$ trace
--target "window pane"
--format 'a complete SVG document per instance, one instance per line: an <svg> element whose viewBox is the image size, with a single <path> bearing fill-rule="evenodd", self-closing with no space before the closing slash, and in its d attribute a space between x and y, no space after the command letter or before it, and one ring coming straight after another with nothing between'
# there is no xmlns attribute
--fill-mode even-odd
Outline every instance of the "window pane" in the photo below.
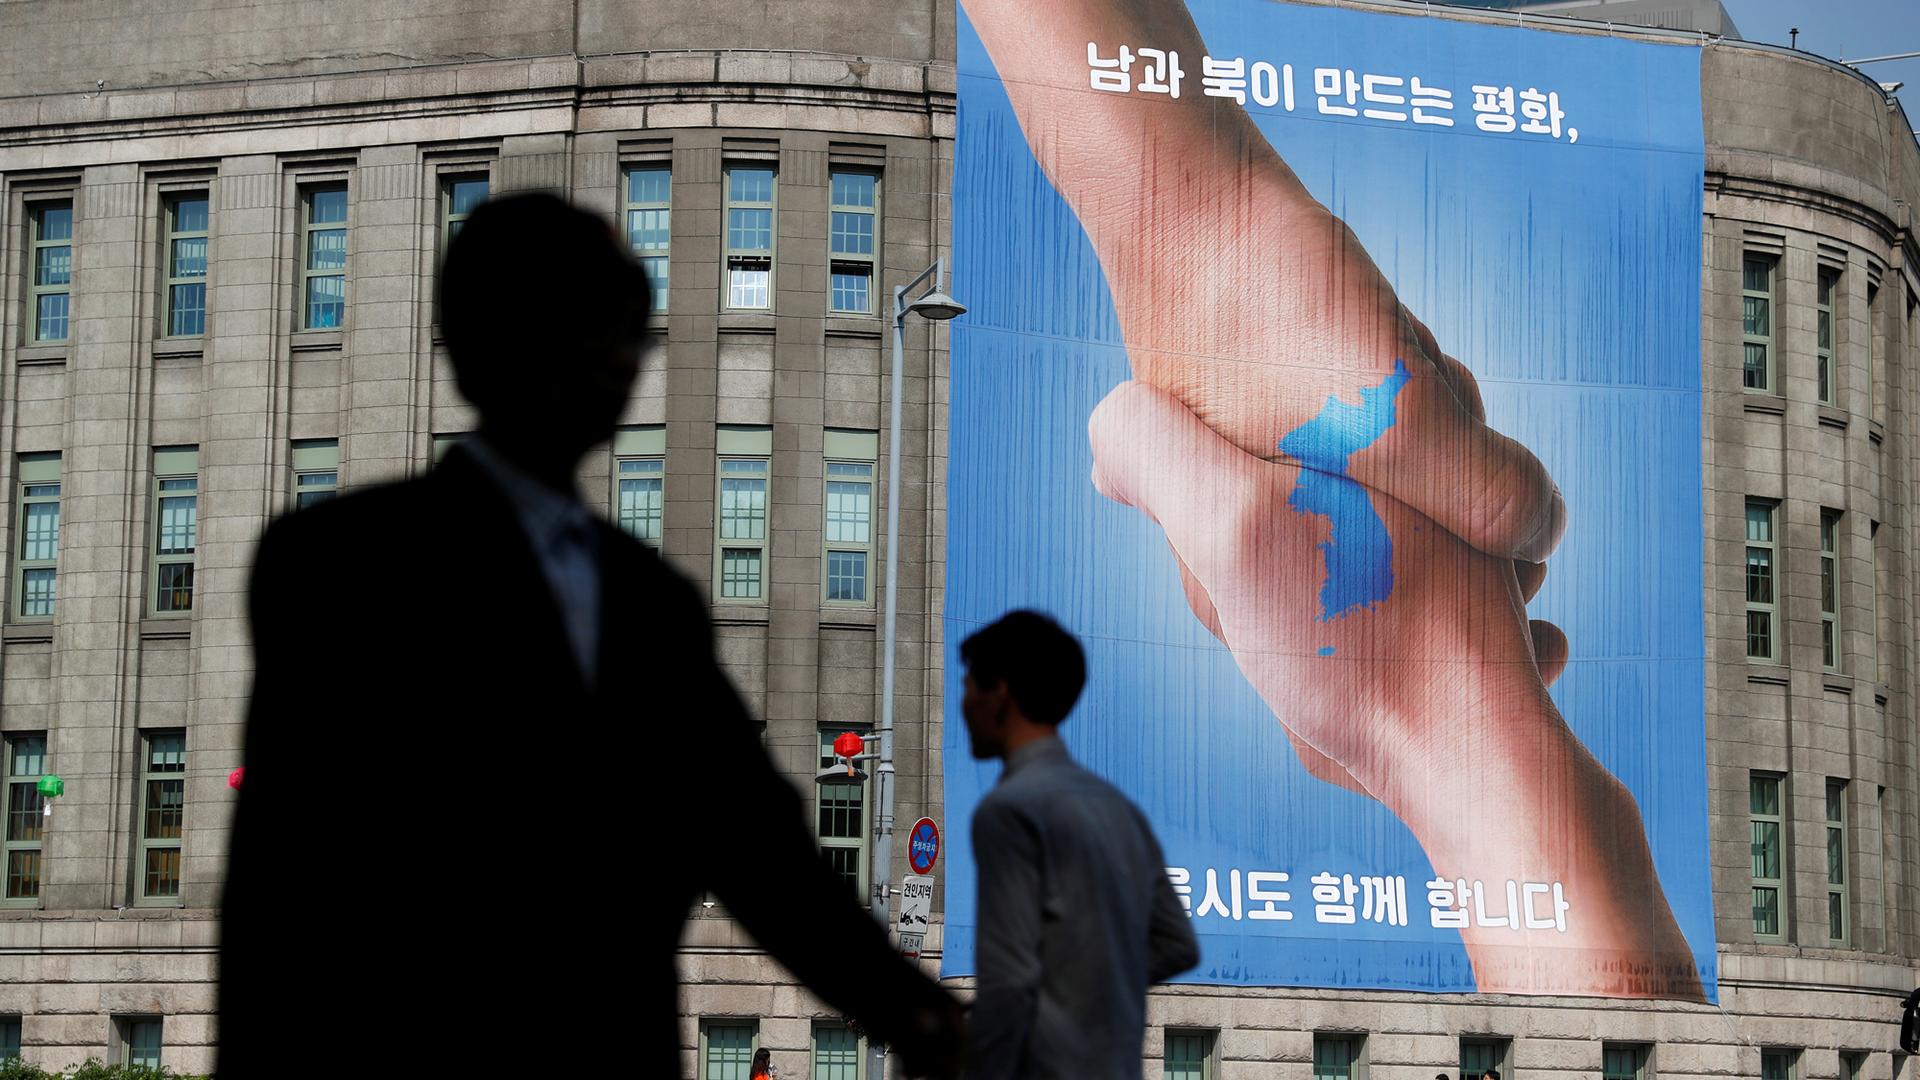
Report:
<svg viewBox="0 0 1920 1080"><path fill-rule="evenodd" d="M307 270L342 270L346 267L347 234L345 229L314 230L309 235Z"/></svg>
<svg viewBox="0 0 1920 1080"><path fill-rule="evenodd" d="M157 1068L161 1066L161 1021L136 1021L129 1025L128 1044L128 1064L141 1065Z"/></svg>
<svg viewBox="0 0 1920 1080"><path fill-rule="evenodd" d="M764 268L734 267L729 270L729 306L735 308L764 308L768 306L769 271Z"/></svg>
<svg viewBox="0 0 1920 1080"><path fill-rule="evenodd" d="M203 334L205 327L205 285L198 283L169 286L168 303L168 334L174 336Z"/></svg>
<svg viewBox="0 0 1920 1080"><path fill-rule="evenodd" d="M770 202L772 198L773 172L769 169L736 168L729 170L729 200L736 202Z"/></svg>
<svg viewBox="0 0 1920 1080"><path fill-rule="evenodd" d="M628 236L630 244L638 251L665 250L670 242L670 209L633 209L628 212ZM746 211L745 213L767 213L764 211Z"/></svg>
<svg viewBox="0 0 1920 1080"><path fill-rule="evenodd" d="M0 1020L0 1060L20 1057L21 1047L21 1020L17 1016ZM1844 1080L1852 1080L1850 1075Z"/></svg>
<svg viewBox="0 0 1920 1080"><path fill-rule="evenodd" d="M485 179L454 180L449 189L449 214L454 215L464 215L469 214L487 199L489 192L489 181Z"/></svg>
<svg viewBox="0 0 1920 1080"><path fill-rule="evenodd" d="M1753 504L1749 503L1746 509L1747 525L1747 539L1751 542L1772 542L1772 512L1770 506Z"/></svg>
<svg viewBox="0 0 1920 1080"><path fill-rule="evenodd" d="M619 482L618 524L638 539L656 542L660 540L662 507L662 479L658 476L631 476L623 475ZM622 474L626 474L628 465L650 464L658 467L660 462L621 462Z"/></svg>
<svg viewBox="0 0 1920 1080"><path fill-rule="evenodd" d="M157 553L163 555L194 554L197 537L197 496L190 495L181 497L164 497L160 499L160 528Z"/></svg>
<svg viewBox="0 0 1920 1080"><path fill-rule="evenodd" d="M753 1053L752 1042L753 1035L752 1028L746 1025L710 1025L707 1029L707 1047L705 1076L710 1080L750 1080L748 1071Z"/></svg>
<svg viewBox="0 0 1920 1080"><path fill-rule="evenodd" d="M343 189L319 190L311 192L309 198L309 222L314 224L333 223L343 223L347 221L347 191Z"/></svg>
<svg viewBox="0 0 1920 1080"><path fill-rule="evenodd" d="M1779 823L1766 821L1753 821L1752 826L1752 873L1755 878L1774 880L1780 877Z"/></svg>
<svg viewBox="0 0 1920 1080"><path fill-rule="evenodd" d="M12 751L11 776L38 779L45 771L46 740L44 736L28 736L10 740Z"/></svg>
<svg viewBox="0 0 1920 1080"><path fill-rule="evenodd" d="M208 237L190 237L175 240L171 242L169 276L177 278L186 277L204 277L207 270Z"/></svg>
<svg viewBox="0 0 1920 1080"><path fill-rule="evenodd" d="M185 198L177 200L173 203L172 231L180 233L193 232L204 232L208 230L208 199L203 198Z"/></svg>
<svg viewBox="0 0 1920 1080"><path fill-rule="evenodd" d="M1758 336L1766 336L1770 334L1770 299L1749 296L1743 298L1743 321L1745 334Z"/></svg>
<svg viewBox="0 0 1920 1080"><path fill-rule="evenodd" d="M344 313L344 276L339 276L309 277L306 300L306 329L326 329L340 327Z"/></svg>
<svg viewBox="0 0 1920 1080"><path fill-rule="evenodd" d="M831 176L831 197L833 205L873 207L875 203L876 177L870 174L854 173L836 173Z"/></svg>
<svg viewBox="0 0 1920 1080"><path fill-rule="evenodd" d="M1748 259L1743 262L1743 290L1767 292L1770 265L1766 260Z"/></svg>
<svg viewBox="0 0 1920 1080"><path fill-rule="evenodd" d="M770 251L772 233L770 209L731 208L729 214L728 248L737 251Z"/></svg>
<svg viewBox="0 0 1920 1080"><path fill-rule="evenodd" d="M1772 553L1771 549L1748 547L1747 552L1747 602L1759 604L1772 604L1774 596L1773 587Z"/></svg>
<svg viewBox="0 0 1920 1080"><path fill-rule="evenodd" d="M873 255L874 219L871 213L834 211L831 215L831 250L833 254Z"/></svg>
<svg viewBox="0 0 1920 1080"><path fill-rule="evenodd" d="M1832 316L1830 312L1822 310L1817 313L1817 346L1821 349L1831 349L1831 336Z"/></svg>
<svg viewBox="0 0 1920 1080"><path fill-rule="evenodd" d="M1838 828L1828 828L1827 833L1827 845L1828 883L1834 885L1845 884L1845 862L1844 831Z"/></svg>
<svg viewBox="0 0 1920 1080"><path fill-rule="evenodd" d="M176 840L180 838L183 809L184 780L176 779L148 780L146 791L145 840Z"/></svg>
<svg viewBox="0 0 1920 1080"><path fill-rule="evenodd" d="M192 563L169 563L158 566L158 580L155 608L161 612L183 612L192 610L192 599L194 568Z"/></svg>
<svg viewBox="0 0 1920 1080"><path fill-rule="evenodd" d="M870 271L863 269L835 270L832 275L831 292L832 311L867 313L872 310L870 296Z"/></svg>
<svg viewBox="0 0 1920 1080"><path fill-rule="evenodd" d="M766 525L766 480L722 477L722 505L721 536L723 540L764 539Z"/></svg>
<svg viewBox="0 0 1920 1080"><path fill-rule="evenodd" d="M1193 1033L1179 1033L1169 1032L1165 1035L1163 1060L1165 1080L1203 1080L1207 1053L1204 1035Z"/></svg>
<svg viewBox="0 0 1920 1080"><path fill-rule="evenodd" d="M669 294L669 265L667 257L661 256L641 258L642 268L648 279L653 301L653 311L666 311Z"/></svg>
<svg viewBox="0 0 1920 1080"><path fill-rule="evenodd" d="M56 572L53 567L28 569L23 571L23 594L20 613L26 618L51 617L54 613Z"/></svg>
<svg viewBox="0 0 1920 1080"><path fill-rule="evenodd" d="M44 798L39 792L35 783L25 782L9 783L8 800L8 817L6 831L6 842L37 842L42 838Z"/></svg>
<svg viewBox="0 0 1920 1080"><path fill-rule="evenodd" d="M1844 895L1837 892L1829 892L1828 897L1829 940L1840 941L1846 937Z"/></svg>
<svg viewBox="0 0 1920 1080"><path fill-rule="evenodd" d="M21 557L26 560L50 560L56 557L59 526L59 504L54 502L28 504L25 509L25 524ZM29 487L26 492L31 495L33 488Z"/></svg>
<svg viewBox="0 0 1920 1080"><path fill-rule="evenodd" d="M1775 1052L1764 1052L1762 1063L1762 1080L1788 1080L1791 1069L1789 1055Z"/></svg>
<svg viewBox="0 0 1920 1080"><path fill-rule="evenodd" d="M34 286L65 286L71 284L71 246L56 246L37 248L34 253Z"/></svg>
<svg viewBox="0 0 1920 1080"><path fill-rule="evenodd" d="M863 551L829 551L828 556L828 599L834 601L864 602L868 598L867 583L867 553Z"/></svg>
<svg viewBox="0 0 1920 1080"><path fill-rule="evenodd" d="M814 1036L812 1077L816 1080L859 1080L859 1040L848 1028L823 1026L815 1029Z"/></svg>
<svg viewBox="0 0 1920 1080"><path fill-rule="evenodd" d="M633 203L667 202L670 197L670 171L666 169L637 169L629 172L629 185L628 202Z"/></svg>
<svg viewBox="0 0 1920 1080"><path fill-rule="evenodd" d="M1314 1044L1314 1060L1313 1075L1316 1080L1350 1080L1353 1044L1349 1039L1316 1037Z"/></svg>
<svg viewBox="0 0 1920 1080"><path fill-rule="evenodd" d="M144 890L144 895L150 897L179 896L181 851L177 848L154 848L146 851Z"/></svg>
<svg viewBox="0 0 1920 1080"><path fill-rule="evenodd" d="M185 771L185 736L181 733L151 735L148 739L148 771L159 773L179 773Z"/></svg>
<svg viewBox="0 0 1920 1080"><path fill-rule="evenodd" d="M761 594L760 572L762 553L757 549L722 549L722 598L759 598Z"/></svg>
<svg viewBox="0 0 1920 1080"><path fill-rule="evenodd" d="M40 210L37 214L39 225L35 239L42 242L68 240L72 238L73 210L69 207L50 207Z"/></svg>
<svg viewBox="0 0 1920 1080"><path fill-rule="evenodd" d="M826 509L825 526L826 540L831 543L866 544L870 539L871 484L864 482L830 481L826 485Z"/></svg>
<svg viewBox="0 0 1920 1080"><path fill-rule="evenodd" d="M65 340L69 334L69 295L63 293L38 296L35 311L35 339L41 341L56 341Z"/></svg>
<svg viewBox="0 0 1920 1080"><path fill-rule="evenodd" d="M1753 777L1750 781L1750 812L1757 815L1777 815L1779 811L1779 781L1777 777Z"/></svg>
<svg viewBox="0 0 1920 1080"><path fill-rule="evenodd" d="M1743 374L1743 385L1748 388L1761 389L1768 389L1767 348L1764 344L1746 343L1744 347L1745 355Z"/></svg>
<svg viewBox="0 0 1920 1080"><path fill-rule="evenodd" d="M41 852L37 850L17 850L8 852L7 867L6 897L10 899L36 898L39 894Z"/></svg>

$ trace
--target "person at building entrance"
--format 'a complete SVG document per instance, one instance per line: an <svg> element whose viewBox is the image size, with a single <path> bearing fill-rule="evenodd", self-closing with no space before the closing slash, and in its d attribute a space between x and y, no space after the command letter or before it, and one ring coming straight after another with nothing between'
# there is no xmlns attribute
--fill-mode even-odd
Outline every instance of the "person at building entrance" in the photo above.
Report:
<svg viewBox="0 0 1920 1080"><path fill-rule="evenodd" d="M612 436L640 368L651 304L646 276L606 222L542 193L483 204L453 240L439 278L439 316L459 391L478 413L478 431L423 477L363 490L279 519L258 546L250 597L256 675L245 727L245 781L233 825L221 947L219 1076L237 1080L335 1075L339 1062L287 1042L289 1018L331 1016L350 1026L374 1073L398 1075L445 1066L449 1033L496 1021L592 1074L595 1059L637 1076L682 1076L674 957L690 904L704 890L818 996L893 1047L908 1073L946 1075L961 1042L958 1004L898 954L815 849L798 794L769 761L741 700L718 667L703 597L652 551L585 508L574 481L585 454ZM392 384L402 392L370 408L414 408L404 365Z"/></svg>
<svg viewBox="0 0 1920 1080"><path fill-rule="evenodd" d="M971 830L978 875L977 989L969 1029L969 1075L994 1080L1028 1077L1141 1077L1146 988L1199 963L1199 949L1188 919L1165 873L1163 852L1144 815L1113 786L1074 763L1057 734L1086 682L1085 656L1076 640L1053 620L1036 612L1016 611L970 636L960 647L966 670L962 708L974 758L1005 760L1002 778L976 809Z"/></svg>

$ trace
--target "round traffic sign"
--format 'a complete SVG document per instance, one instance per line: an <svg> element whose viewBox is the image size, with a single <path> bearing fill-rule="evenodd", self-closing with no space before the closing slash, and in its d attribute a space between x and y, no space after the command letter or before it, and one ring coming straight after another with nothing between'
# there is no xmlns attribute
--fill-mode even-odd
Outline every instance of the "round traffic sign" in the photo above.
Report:
<svg viewBox="0 0 1920 1080"><path fill-rule="evenodd" d="M910 866L914 873L924 875L931 872L939 855L940 841L938 828L932 819L923 817L914 823L909 832L907 850Z"/></svg>

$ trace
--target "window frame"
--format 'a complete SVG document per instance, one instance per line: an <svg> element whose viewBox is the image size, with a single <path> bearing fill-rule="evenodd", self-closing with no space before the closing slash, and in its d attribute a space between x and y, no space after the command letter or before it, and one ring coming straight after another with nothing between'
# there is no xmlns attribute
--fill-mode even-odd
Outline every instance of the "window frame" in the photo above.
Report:
<svg viewBox="0 0 1920 1080"><path fill-rule="evenodd" d="M353 209L351 187L346 178L304 181L298 185L298 252L295 332L340 332L345 330L348 318L348 282L352 248L351 238ZM315 325L311 323L311 282L317 279L337 277L340 281L340 316L333 325ZM337 230L343 232L342 264L336 273L334 269L315 270L311 265L313 233ZM316 223L313 218L317 196L337 191L345 196L345 216L341 221Z"/></svg>
<svg viewBox="0 0 1920 1080"><path fill-rule="evenodd" d="M1839 293L1840 270L1823 265L1817 270L1816 279L1815 373L1816 399L1820 404L1831 407L1837 405L1838 397L1837 373L1833 362L1835 334L1835 298Z"/></svg>
<svg viewBox="0 0 1920 1080"><path fill-rule="evenodd" d="M1761 1047L1760 1080L1798 1080L1803 1050L1796 1048L1773 1047ZM1767 1065L1769 1058L1785 1058L1786 1068L1780 1077L1768 1077Z"/></svg>
<svg viewBox="0 0 1920 1080"><path fill-rule="evenodd" d="M1463 1036L1458 1041L1458 1076L1463 1080L1467 1078L1466 1058L1470 1048L1488 1048L1493 1054L1491 1067L1499 1072L1503 1080L1511 1080L1510 1059L1512 1041L1510 1037L1487 1036ZM1486 1070L1482 1068L1473 1075L1483 1075Z"/></svg>
<svg viewBox="0 0 1920 1080"><path fill-rule="evenodd" d="M1602 1045L1602 1059L1601 1080L1652 1080L1651 1066L1653 1046L1647 1043L1605 1041ZM1608 1055L1626 1053L1632 1056L1633 1067L1630 1072L1624 1073L1612 1069Z"/></svg>
<svg viewBox="0 0 1920 1080"><path fill-rule="evenodd" d="M1787 843L1789 792L1787 773L1751 769L1749 773L1750 879L1753 901L1749 926L1756 941L1783 942L1787 939L1791 912L1791 902L1788 890ZM1759 872L1762 843L1758 836L1762 825L1773 825L1772 860L1775 876L1764 876ZM1761 930L1759 897L1763 891L1772 891L1774 930ZM1760 804L1758 797L1763 784L1772 784L1774 811L1768 812L1757 809Z"/></svg>
<svg viewBox="0 0 1920 1080"><path fill-rule="evenodd" d="M711 1069L710 1055L711 1051L710 1034L715 1028L745 1028L749 1033L746 1062L740 1066L741 1080L751 1080L746 1074L750 1070L752 1057L760 1047L760 1032L758 1022L751 1017L700 1017L697 1052L696 1069L697 1080L734 1080L734 1077L716 1077Z"/></svg>
<svg viewBox="0 0 1920 1080"><path fill-rule="evenodd" d="M669 310L671 287L671 270L673 170L670 161L641 159L623 162L621 172L621 224L634 255L639 262L653 292L652 312L665 315ZM665 215L666 242L662 245L643 248L636 241L635 215L644 211L659 211ZM634 196L636 175L643 172L660 172L666 175L666 200L637 200ZM655 280L651 268L656 262L660 270L659 281Z"/></svg>
<svg viewBox="0 0 1920 1080"><path fill-rule="evenodd" d="M1850 845L1850 819L1847 806L1851 785L1847 779L1828 777L1825 784L1824 831L1826 855L1827 944L1845 948L1851 941L1852 921L1850 907L1848 860ZM1839 933L1835 933L1836 916Z"/></svg>
<svg viewBox="0 0 1920 1080"><path fill-rule="evenodd" d="M1162 1038L1162 1080L1195 1080L1186 1058L1181 1061L1182 1072L1176 1074L1173 1070L1175 1064L1171 1055L1172 1040L1177 1039L1198 1039L1202 1053L1196 1063L1199 1067L1198 1080L1217 1080L1219 1073L1219 1031L1215 1029L1170 1026L1163 1029Z"/></svg>
<svg viewBox="0 0 1920 1080"><path fill-rule="evenodd" d="M33 347L66 344L72 341L72 289L77 249L75 238L77 227L76 200L69 194L64 196L32 199L24 203L27 231L24 272L26 285L27 313L23 321L26 345ZM64 321L66 333L59 337L42 337L41 332L40 301L42 297L57 295L67 297ZM37 272L40 250L67 248L67 265L66 282L56 285L40 285ZM45 213L64 209L68 214L68 234L64 239L47 240L43 237Z"/></svg>
<svg viewBox="0 0 1920 1080"><path fill-rule="evenodd" d="M826 1080L826 1070L821 1061L820 1034L825 1031L846 1032L854 1037L855 1068L853 1080L865 1080L868 1044L865 1036L843 1022L829 1020L815 1019L812 1023L809 1036L809 1080Z"/></svg>
<svg viewBox="0 0 1920 1080"><path fill-rule="evenodd" d="M1365 1033L1345 1031L1315 1031L1313 1035L1312 1054L1310 1069L1311 1080L1367 1080L1366 1046L1368 1041ZM1322 1062L1322 1047L1330 1048L1343 1047L1347 1059L1341 1067L1345 1073L1338 1075L1329 1072L1323 1073L1323 1068L1332 1069L1332 1064Z"/></svg>
<svg viewBox="0 0 1920 1080"><path fill-rule="evenodd" d="M140 729L138 741L139 759L136 801L138 815L135 839L134 893L137 906L183 906L180 891L184 883L184 833L187 760L186 730L182 728ZM156 809L150 800L151 786L156 783L179 785L179 822L176 837L151 837L149 817ZM149 889L153 852L175 852L173 872L175 891L171 893L157 893ZM179 770L161 771L155 768L153 759L157 750L156 743L162 739L179 739Z"/></svg>
<svg viewBox="0 0 1920 1080"><path fill-rule="evenodd" d="M815 783L812 820L815 840L823 855L831 861L828 851L854 851L856 869L854 885L855 895L862 906L870 905L872 897L871 877L873 818L873 777L871 772L857 783ZM829 812L829 788L838 789L857 789L860 823L857 837L826 836L822 818ZM874 733L871 723L845 723L821 722L816 726L819 751L818 769L825 770L838 765L831 748L834 739L847 731L870 737Z"/></svg>
<svg viewBox="0 0 1920 1080"><path fill-rule="evenodd" d="M62 491L62 455L58 452L44 453L24 453L19 456L19 471L16 479L17 509L15 521L18 539L14 549L16 556L12 582L14 601L11 610L11 621L18 623L47 623L54 619L58 611L58 560ZM49 504L55 507L53 525L53 557L48 559L29 559L26 547L30 539L28 524L30 508ZM42 570L53 571L53 589L47 612L40 614L28 614L27 573ZM34 488L53 487L52 494L32 494Z"/></svg>
<svg viewBox="0 0 1920 1080"><path fill-rule="evenodd" d="M881 218L883 177L879 170L865 167L830 167L828 183L827 290L827 311L830 316L872 317L878 315L879 271L882 251ZM865 254L835 251L834 215L843 213L865 215L871 219L870 236L872 250ZM842 308L837 305L833 278L840 264L848 268L863 267L867 278L865 308ZM858 176L872 178L873 197L870 207L834 202L835 179L841 176Z"/></svg>
<svg viewBox="0 0 1920 1080"><path fill-rule="evenodd" d="M1778 664L1784 651L1779 616L1779 595L1782 570L1779 539L1779 520L1781 504L1773 500L1749 497L1744 502L1743 530L1745 534L1746 560L1744 567L1746 642L1746 654L1749 661ZM1767 559L1769 600L1763 602L1754 600L1754 554L1763 550ZM1755 615L1765 616L1767 652L1755 653ZM1766 513L1767 537L1763 542L1752 538L1755 509L1764 509Z"/></svg>
<svg viewBox="0 0 1920 1080"><path fill-rule="evenodd" d="M198 447L168 447L155 449L149 508L151 522L148 558L149 585L146 600L147 616L154 618L188 618L194 613L193 594L197 584L198 500L201 493L198 482ZM193 499L192 545L186 553L164 553L160 550L164 539L164 499L183 497L190 493ZM162 566L188 564L186 608L164 609L160 606ZM169 455L182 455L193 454L194 469L190 474L176 467L169 468L162 460ZM191 479L193 488L167 490L164 483Z"/></svg>
<svg viewBox="0 0 1920 1080"><path fill-rule="evenodd" d="M337 496L340 490L338 439L292 440L289 461L290 486L288 493L288 511L295 511ZM319 495L321 499L303 503L302 496Z"/></svg>
<svg viewBox="0 0 1920 1080"><path fill-rule="evenodd" d="M774 312L777 306L776 274L778 263L778 231L779 171L777 162L750 160L727 161L722 172L722 211L721 310L729 312ZM748 260L763 260L767 277L765 303L758 305L734 304L733 273L736 261L744 262ZM765 249L733 247L732 212L736 209L766 211L768 216L768 245ZM732 179L735 171L766 171L769 175L769 198L765 200L735 200Z"/></svg>
<svg viewBox="0 0 1920 1080"><path fill-rule="evenodd" d="M491 177L488 171L451 170L438 175L438 250L440 257L444 257L460 225L463 225L472 212L458 213L454 210L454 190L457 185L479 181L488 188L479 203L484 204L491 196Z"/></svg>
<svg viewBox="0 0 1920 1080"><path fill-rule="evenodd" d="M1777 257L1753 251L1743 253L1742 280L1742 351L1743 392L1778 396L1778 387L1773 308L1776 278L1779 262ZM1764 361L1759 371L1760 382L1753 382L1755 371L1746 353L1755 345L1761 346ZM1750 286L1747 276L1748 267L1763 267L1765 271L1765 286L1757 289ZM1766 305L1763 309L1766 325L1764 332L1754 331L1753 301Z"/></svg>
<svg viewBox="0 0 1920 1080"><path fill-rule="evenodd" d="M212 203L210 191L201 188L162 192L162 246L160 272L162 283L161 338L173 340L189 340L203 338L206 332L207 302L210 295ZM175 317L174 292L176 288L197 284L201 286L200 329L190 332L174 332ZM174 257L176 241L198 239L205 241L204 268L198 276L176 274ZM206 228L199 230L179 230L177 224L180 204L198 200L206 204Z"/></svg>
<svg viewBox="0 0 1920 1080"><path fill-rule="evenodd" d="M131 1065L143 1063L134 1061L137 1050L135 1039L139 1028L150 1024L155 1030L156 1037L151 1064L158 1068L164 1060L164 1015L148 1014L124 1014L113 1016L115 1032L115 1064Z"/></svg>
<svg viewBox="0 0 1920 1080"><path fill-rule="evenodd" d="M1823 668L1830 672L1839 672L1844 668L1839 606L1842 585L1838 550L1844 518L1844 512L1823 507L1820 511L1820 596L1822 627Z"/></svg>
<svg viewBox="0 0 1920 1080"><path fill-rule="evenodd" d="M44 840L45 800L38 790L38 780L47 773L46 765L50 750L48 733L44 732L8 732L3 739L7 819L0 831L0 907L37 909L41 907L45 880ZM12 856L16 852L31 852L37 856L34 862L34 891L32 895L13 896ZM14 839L12 825L13 799L16 785L27 789L27 812L38 826L32 839ZM21 743L38 739L41 769L35 774L16 774Z"/></svg>

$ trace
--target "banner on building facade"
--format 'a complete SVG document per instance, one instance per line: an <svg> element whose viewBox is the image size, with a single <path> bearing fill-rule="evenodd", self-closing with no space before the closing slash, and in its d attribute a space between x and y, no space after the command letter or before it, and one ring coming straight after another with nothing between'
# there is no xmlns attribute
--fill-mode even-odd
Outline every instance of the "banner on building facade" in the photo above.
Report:
<svg viewBox="0 0 1920 1080"><path fill-rule="evenodd" d="M944 746L951 852L945 902L945 975L973 972L975 878L966 820L999 771L968 756L958 649L965 636L1013 607L1047 610L1078 634L1089 655L1089 686L1062 733L1078 760L1121 787L1151 818L1204 952L1188 981L1229 984L1716 999L1705 758L1700 321L1702 142L1698 51L1682 45L1256 0L965 0L959 23L953 293L971 309L952 334Z"/></svg>

